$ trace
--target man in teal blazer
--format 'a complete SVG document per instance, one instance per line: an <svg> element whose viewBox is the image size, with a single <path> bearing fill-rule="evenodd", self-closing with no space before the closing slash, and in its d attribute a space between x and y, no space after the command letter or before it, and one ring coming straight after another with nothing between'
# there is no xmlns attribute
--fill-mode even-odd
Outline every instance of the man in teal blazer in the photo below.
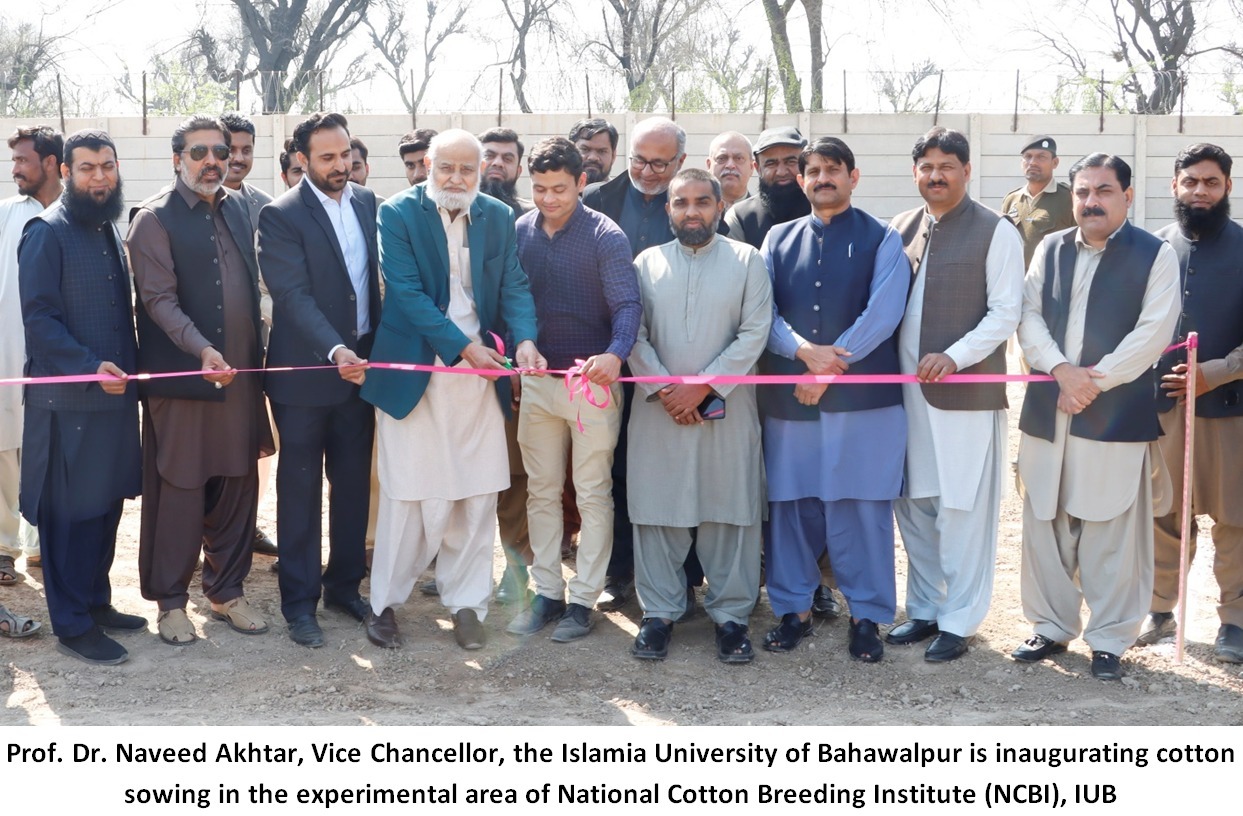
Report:
<svg viewBox="0 0 1243 816"><path fill-rule="evenodd" d="M371 581L372 608L367 635L377 645L393 648L401 644L393 609L405 602L419 574L436 558L440 598L452 615L456 640L466 649L482 647L485 637L482 625L490 596L496 493L508 487L508 459L502 422L511 396L506 359L495 347L491 334L513 337L515 362L521 368L542 369L548 367L535 346L535 308L518 258L512 212L500 201L478 194L482 145L467 131L451 130L436 136L427 156L429 179L385 201L379 212L379 255L387 293L370 361L446 365L497 372L489 376L370 369L361 396L377 407L378 462L381 490Z"/></svg>

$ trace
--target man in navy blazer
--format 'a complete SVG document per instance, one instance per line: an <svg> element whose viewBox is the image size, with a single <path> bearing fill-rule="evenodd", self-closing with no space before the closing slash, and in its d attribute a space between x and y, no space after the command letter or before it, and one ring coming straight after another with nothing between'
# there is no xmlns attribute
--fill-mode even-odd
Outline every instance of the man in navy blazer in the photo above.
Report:
<svg viewBox="0 0 1243 816"><path fill-rule="evenodd" d="M516 346L513 353L519 367L542 369L547 365L535 347L535 308L517 254L514 224L510 209L493 198L478 195L482 145L467 131L450 130L433 138L428 157L429 180L399 193L379 208L379 242L387 295L372 355L373 362L457 365L497 372L485 378L468 374L413 372L378 369L369 370L362 397L377 407L378 458L381 492L371 579L372 613L368 620L368 637L378 645L391 648L401 644L393 609L405 601L419 575L436 556L440 598L453 616L456 640L465 649L481 648L485 638L481 625L491 593L491 561L497 492L509 486L509 471L503 421L511 403L506 359L491 343L490 334L506 325Z"/></svg>
<svg viewBox="0 0 1243 816"><path fill-rule="evenodd" d="M352 152L346 118L337 113L315 114L294 128L293 146L306 171L304 180L261 210L257 239L259 267L273 297L273 316L267 361L268 369L338 365L337 370L268 372L264 382L282 443L277 473L277 522L281 553L279 579L283 612L293 641L312 648L323 645L323 634L314 613L322 592L324 604L363 621L369 609L358 590L366 569L364 543L369 502L374 413L358 394L380 312L375 194L348 180ZM325 469L331 487L329 521L330 550L327 567L321 572L321 513L322 475Z"/></svg>

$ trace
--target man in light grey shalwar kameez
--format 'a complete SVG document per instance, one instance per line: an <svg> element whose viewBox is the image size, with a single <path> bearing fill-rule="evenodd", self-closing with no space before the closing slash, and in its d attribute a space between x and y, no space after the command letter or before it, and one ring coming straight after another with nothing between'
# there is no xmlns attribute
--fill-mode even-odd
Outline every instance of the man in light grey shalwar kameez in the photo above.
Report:
<svg viewBox="0 0 1243 816"><path fill-rule="evenodd" d="M666 384L638 383L629 426L629 510L635 537L636 586L644 617L632 652L639 658L661 659L666 656L673 623L685 610L685 581L681 566L691 543L691 529L698 528L697 547L709 585L704 607L716 625L718 658L726 662L747 662L753 657L746 626L758 595L761 545L762 459L754 386L721 384ZM719 183L703 170L686 169L671 182L668 209L676 240L647 250L635 260L643 302L643 319L629 363L634 376L741 375L752 373L766 344L772 318L771 285L760 254L751 247L715 234L722 207ZM706 420L697 409L713 395L724 399L725 416Z"/></svg>

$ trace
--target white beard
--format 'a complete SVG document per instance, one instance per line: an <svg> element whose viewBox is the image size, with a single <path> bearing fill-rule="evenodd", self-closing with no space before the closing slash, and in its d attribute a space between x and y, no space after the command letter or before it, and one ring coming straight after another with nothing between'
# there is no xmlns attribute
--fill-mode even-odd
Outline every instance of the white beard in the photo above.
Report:
<svg viewBox="0 0 1243 816"><path fill-rule="evenodd" d="M469 209L474 202L479 192L478 185L466 193L449 192L440 187L430 175L427 181L427 195L439 206L451 212Z"/></svg>

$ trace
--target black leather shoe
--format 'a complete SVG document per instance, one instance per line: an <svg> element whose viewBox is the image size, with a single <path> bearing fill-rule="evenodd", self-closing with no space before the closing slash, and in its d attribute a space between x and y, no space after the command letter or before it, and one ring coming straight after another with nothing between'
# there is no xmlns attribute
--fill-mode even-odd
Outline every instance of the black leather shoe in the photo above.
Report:
<svg viewBox="0 0 1243 816"><path fill-rule="evenodd" d="M734 664L749 663L754 659L754 653L748 635L748 626L731 621L715 626L715 635L718 659L726 663Z"/></svg>
<svg viewBox="0 0 1243 816"><path fill-rule="evenodd" d="M366 633L369 640L374 644L383 648L398 648L401 644L401 638L395 618L394 610L390 607L385 609L378 616L373 613L369 614L366 623Z"/></svg>
<svg viewBox="0 0 1243 816"><path fill-rule="evenodd" d="M1020 662L1034 663L1065 651L1067 647L1065 643L1060 643L1039 634L1033 634L1010 654L1013 659Z"/></svg>
<svg viewBox="0 0 1243 816"><path fill-rule="evenodd" d="M936 620L910 619L890 629L885 638L886 642L896 645L906 645L919 642L939 633L939 628Z"/></svg>
<svg viewBox="0 0 1243 816"><path fill-rule="evenodd" d="M843 607L834 595L833 590L828 585L819 585L815 591L811 609L813 616L823 619L833 619L839 617L843 612Z"/></svg>
<svg viewBox="0 0 1243 816"><path fill-rule="evenodd" d="M144 630L148 625L148 620L141 616L122 613L117 610L111 605L107 605L90 609L90 615L95 624L105 631L122 632L130 632Z"/></svg>
<svg viewBox="0 0 1243 816"><path fill-rule="evenodd" d="M1091 670L1092 676L1101 680L1120 680L1123 675L1119 656L1103 651L1093 651L1092 655Z"/></svg>
<svg viewBox="0 0 1243 816"><path fill-rule="evenodd" d="M100 665L115 665L125 662L128 658L128 651L115 641L107 637L96 625L86 632L78 636L58 638L57 647L58 651L88 663Z"/></svg>
<svg viewBox="0 0 1243 816"><path fill-rule="evenodd" d="M966 638L947 632L940 632L925 651L924 659L931 663L944 663L953 661L968 653L968 644Z"/></svg>
<svg viewBox="0 0 1243 816"><path fill-rule="evenodd" d="M673 624L658 618L643 618L641 623L638 634L632 647L632 655L640 659L663 660L667 657Z"/></svg>
<svg viewBox="0 0 1243 816"><path fill-rule="evenodd" d="M764 648L769 651L782 653L791 651L798 646L803 638L814 634L814 627L810 616L806 621L800 620L798 613L788 613L782 617L781 623L766 634L764 640Z"/></svg>
<svg viewBox="0 0 1243 816"><path fill-rule="evenodd" d="M260 529L256 526L255 535L252 545L252 551L257 554L269 556L276 556L278 553L277 545Z"/></svg>
<svg viewBox="0 0 1243 816"><path fill-rule="evenodd" d="M323 646L325 638L314 614L305 614L288 621L289 637L297 644L311 648L318 648Z"/></svg>
<svg viewBox="0 0 1243 816"><path fill-rule="evenodd" d="M1150 612L1145 619L1135 643L1136 646L1144 646L1156 644L1163 639L1175 637L1177 630L1177 624L1173 612Z"/></svg>
<svg viewBox="0 0 1243 816"><path fill-rule="evenodd" d="M349 599L331 598L325 597L324 602L325 609L337 611L347 615L361 622L366 620L371 611L370 603L360 595Z"/></svg>
<svg viewBox="0 0 1243 816"><path fill-rule="evenodd" d="M454 626L454 637L459 646L466 650L475 650L482 649L486 644L487 639L486 632L473 609L462 609L452 615Z"/></svg>
<svg viewBox="0 0 1243 816"><path fill-rule="evenodd" d="M857 621L852 620L850 626L849 652L852 657L864 662L879 662L883 657L883 642L880 637L877 624L868 619L861 619Z"/></svg>
<svg viewBox="0 0 1243 816"><path fill-rule="evenodd" d="M1215 641L1214 650L1215 659L1220 662L1233 663L1243 663L1243 628L1232 624L1223 624L1219 627L1219 631Z"/></svg>

